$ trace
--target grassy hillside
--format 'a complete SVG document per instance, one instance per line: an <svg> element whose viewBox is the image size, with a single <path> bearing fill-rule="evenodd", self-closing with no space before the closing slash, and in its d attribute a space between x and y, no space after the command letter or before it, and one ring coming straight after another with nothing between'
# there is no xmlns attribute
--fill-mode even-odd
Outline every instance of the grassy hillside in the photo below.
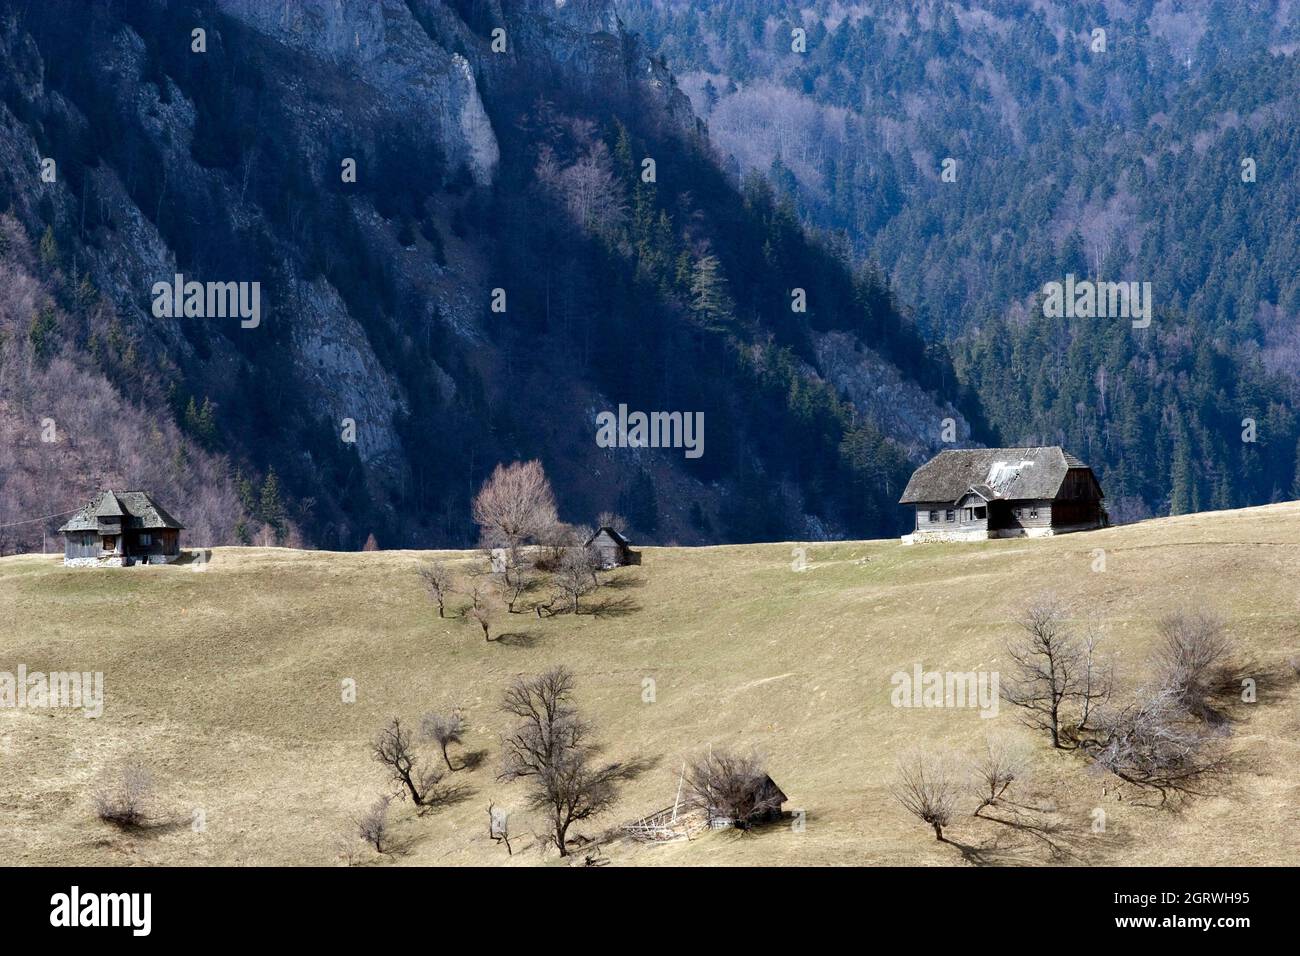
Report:
<svg viewBox="0 0 1300 956"><path fill-rule="evenodd" d="M657 764L625 788L618 812L574 831L589 834L672 803L682 758L713 745L755 746L768 755L771 774L808 818L804 833L782 825L749 835L723 831L660 847L615 843L604 851L617 864L962 864L967 863L1300 864L1300 695L1295 684L1261 685L1259 704L1241 708L1235 745L1254 767L1223 792L1174 811L1153 808L1022 728L1008 706L989 721L972 710L903 710L890 706L893 671L999 669L1016 612L1027 596L1049 587L1100 621L1128 690L1152 644L1156 617L1200 603L1229 617L1233 637L1263 663L1283 663L1300 652L1295 582L1300 571L1300 502L1247 510L1194 515L1048 540L902 547L895 540L810 545L808 571L791 570L793 544L646 550L642 568L621 570L588 604L604 603L601 613L546 619L500 615L515 635L489 645L468 621L437 619L415 573L428 552L335 553L219 548L203 574L186 567L67 571L53 555L0 558L0 670L101 670L106 676L106 710L97 721L72 712L0 710L0 860L26 864L330 864L348 820L389 784L367 753L367 741L394 714L415 723L425 710L463 704L473 729L467 747L488 751L482 768L454 775L475 792L457 804L418 817L408 802L394 805L402 851L384 864L535 864L542 860L525 821L522 784L496 783L498 697L509 676L565 662L578 674L580 703L596 719L611 756L641 754ZM887 792L898 755L914 744L972 754L990 731L1029 745L1034 777L1019 795L1055 824L1056 856L1038 834L962 815L942 845L898 807ZM124 836L95 819L90 804L96 779L128 756L152 766L174 824ZM486 837L488 800L517 809L514 858ZM358 701L341 703L340 680L356 679ZM1094 808L1107 811L1106 833L1090 830ZM656 680L656 702L642 703L642 681ZM195 807L206 812L205 832L189 827ZM478 556L459 552L441 557L468 567ZM1092 571L1096 548L1105 550L1105 571Z"/></svg>

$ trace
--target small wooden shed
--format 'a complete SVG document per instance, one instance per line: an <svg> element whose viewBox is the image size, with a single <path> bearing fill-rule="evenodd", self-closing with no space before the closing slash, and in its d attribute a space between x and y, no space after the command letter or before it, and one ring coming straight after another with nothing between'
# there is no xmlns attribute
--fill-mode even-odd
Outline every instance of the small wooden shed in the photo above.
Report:
<svg viewBox="0 0 1300 956"><path fill-rule="evenodd" d="M631 548L630 544L624 536L611 527L602 527L584 544L598 555L602 569L631 565L639 565L641 561L641 554Z"/></svg>

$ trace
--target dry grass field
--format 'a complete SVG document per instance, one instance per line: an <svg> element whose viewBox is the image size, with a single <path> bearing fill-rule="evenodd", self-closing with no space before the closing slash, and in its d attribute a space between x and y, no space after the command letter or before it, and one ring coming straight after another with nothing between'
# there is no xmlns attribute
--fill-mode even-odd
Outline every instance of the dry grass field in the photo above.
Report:
<svg viewBox="0 0 1300 956"><path fill-rule="evenodd" d="M917 664L939 671L998 670L1025 599L1048 588L1096 619L1118 661L1123 694L1141 677L1161 614L1202 605L1227 617L1234 641L1264 664L1281 666L1300 654L1300 502L1241 511L1201 514L1052 539L906 547L893 540L807 545L808 570L792 571L794 543L645 551L642 567L617 571L579 616L498 615L509 636L489 644L469 620L439 619L416 574L427 552L334 553L219 548L202 574L187 566L103 570L65 569L54 555L0 558L0 669L103 671L106 708L98 720L70 711L0 709L0 859L8 864L333 865L349 819L391 786L366 745L388 719L461 704L473 727L465 749L487 751L481 767L454 775L468 792L459 802L420 816L408 802L393 804L398 853L357 857L363 865L556 865L560 858L536 847L520 784L496 782L501 690L510 677L564 662L578 675L578 702L596 722L609 756L645 756L653 766L624 788L617 811L573 830L588 836L672 803L682 760L713 745L759 749L806 826L775 825L747 834L723 830L660 846L613 841L602 852L613 865L1300 864L1300 690L1292 680L1262 683L1258 703L1238 708L1234 741L1249 769L1210 796L1164 810L1087 768L1078 754L1052 750L1004 705L991 721L972 710L894 708L889 676ZM971 755L991 732L1029 747L1033 772L1016 797L1053 829L1049 835L971 817L972 799L941 844L888 795L897 759L912 746ZM130 757L152 767L161 799L158 825L125 835L97 820L91 796L101 775ZM515 856L487 838L488 801L514 809ZM440 556L466 569L480 557L459 552ZM342 703L343 679L356 680L357 702ZM655 701L643 702L643 679L655 681ZM189 825L196 808L204 813L202 833ZM1105 810L1105 832L1092 828L1097 809ZM1097 549L1104 549L1105 571L1093 570Z"/></svg>

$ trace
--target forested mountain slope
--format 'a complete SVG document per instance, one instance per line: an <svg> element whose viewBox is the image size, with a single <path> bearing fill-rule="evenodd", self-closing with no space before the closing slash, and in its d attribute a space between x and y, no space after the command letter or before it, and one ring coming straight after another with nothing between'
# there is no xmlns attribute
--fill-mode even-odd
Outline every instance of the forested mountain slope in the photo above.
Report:
<svg viewBox="0 0 1300 956"><path fill-rule="evenodd" d="M0 480L0 548L30 548L59 523L27 520L75 506L103 485L153 487L189 526L192 544L287 541L355 549L373 532L382 546L472 544L469 497L497 461L540 456L557 487L564 519L588 520L602 508L623 511L642 540L690 542L890 533L905 519L893 503L913 461L935 447L943 418L954 418L961 437L985 434L977 402L957 384L948 355L929 348L895 306L886 282L805 236L793 208L759 179L743 185L723 174L707 136L667 68L646 58L606 1L307 0L287 5L248 0L0 3L0 258L12 281L0 295L0 420L7 439ZM597 412L618 407L705 414L705 453L597 446ZM153 288L179 274L187 281L260 283L258 320L157 317ZM791 308L799 288L807 310Z"/></svg>
<svg viewBox="0 0 1300 956"><path fill-rule="evenodd" d="M1000 443L1064 443L1099 468L1117 518L1254 503L1300 495L1296 478L1300 295L1300 185L1293 173L1300 159L1296 106L1300 99L1300 10L1277 2L893 2L730 0L703 5L669 0L626 0L622 14L678 75L734 175L762 171L801 215L860 259L877 263L928 338L951 349L963 384L977 392ZM1156 321L1145 331L1105 319L1046 320L1036 298L1045 284L1068 276L1150 282Z"/></svg>

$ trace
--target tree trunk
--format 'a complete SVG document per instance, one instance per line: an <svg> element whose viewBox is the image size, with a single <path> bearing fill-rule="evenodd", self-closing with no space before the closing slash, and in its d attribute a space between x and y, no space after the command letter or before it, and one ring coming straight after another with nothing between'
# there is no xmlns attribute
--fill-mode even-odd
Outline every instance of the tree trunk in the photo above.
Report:
<svg viewBox="0 0 1300 956"><path fill-rule="evenodd" d="M567 846L567 823L563 823L557 813L555 826L557 846L561 857L565 857L568 855Z"/></svg>
<svg viewBox="0 0 1300 956"><path fill-rule="evenodd" d="M409 773L404 773L402 778L410 793L414 804L417 806L421 806L423 802L421 797Z"/></svg>
<svg viewBox="0 0 1300 956"><path fill-rule="evenodd" d="M932 825L936 836L936 840L942 842L944 839L942 833L942 825L935 823Z"/></svg>

